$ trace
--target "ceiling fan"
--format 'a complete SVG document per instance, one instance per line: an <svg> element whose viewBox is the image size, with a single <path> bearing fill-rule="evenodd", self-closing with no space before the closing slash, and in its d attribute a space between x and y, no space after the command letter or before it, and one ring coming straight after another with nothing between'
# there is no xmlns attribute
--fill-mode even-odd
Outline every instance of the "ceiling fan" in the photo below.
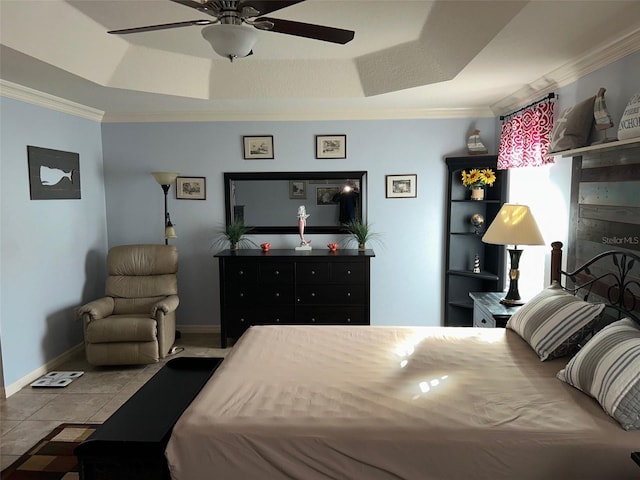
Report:
<svg viewBox="0 0 640 480"><path fill-rule="evenodd" d="M169 0L215 17L211 20L203 19L107 31L111 34L127 34L191 26L208 26L201 31L202 35L212 46L216 53L233 61L236 58L242 58L252 54L252 49L258 38L258 34L255 29L268 31L341 44L346 44L354 38L354 31L319 25L261 16L306 0Z"/></svg>

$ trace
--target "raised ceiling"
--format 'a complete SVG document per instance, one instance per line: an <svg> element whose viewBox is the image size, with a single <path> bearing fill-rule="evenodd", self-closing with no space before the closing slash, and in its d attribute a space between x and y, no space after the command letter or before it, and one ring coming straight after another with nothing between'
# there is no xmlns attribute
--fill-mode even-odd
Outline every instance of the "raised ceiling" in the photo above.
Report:
<svg viewBox="0 0 640 480"><path fill-rule="evenodd" d="M369 118L493 116L569 82L587 72L640 49L640 1L528 1L308 0L269 14L279 18L355 30L355 39L344 46L260 30L253 55L232 63L214 53L197 26L119 36L106 34L107 30L200 19L212 19L208 15L167 0L0 0L0 74L3 90L25 87L104 112L104 121L230 119Z"/></svg>

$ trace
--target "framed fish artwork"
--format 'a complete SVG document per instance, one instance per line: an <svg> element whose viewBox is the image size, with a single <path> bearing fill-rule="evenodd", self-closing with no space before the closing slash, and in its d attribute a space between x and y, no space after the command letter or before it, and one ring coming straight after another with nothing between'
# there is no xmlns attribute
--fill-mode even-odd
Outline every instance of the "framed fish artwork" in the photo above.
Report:
<svg viewBox="0 0 640 480"><path fill-rule="evenodd" d="M62 199L81 199L79 153L74 153L32 146L27 146L29 173L30 195L31 200Z"/></svg>

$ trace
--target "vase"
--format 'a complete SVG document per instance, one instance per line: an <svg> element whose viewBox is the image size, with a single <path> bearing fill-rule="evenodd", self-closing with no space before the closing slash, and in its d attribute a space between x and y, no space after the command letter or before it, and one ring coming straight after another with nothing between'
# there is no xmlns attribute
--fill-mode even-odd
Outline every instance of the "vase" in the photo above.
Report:
<svg viewBox="0 0 640 480"><path fill-rule="evenodd" d="M365 243L359 243L358 250L358 251L362 251L362 252L366 250L366 248Z"/></svg>
<svg viewBox="0 0 640 480"><path fill-rule="evenodd" d="M484 186L474 186L470 187L471 196L471 200L478 200L476 201L484 200L485 193L485 189Z"/></svg>

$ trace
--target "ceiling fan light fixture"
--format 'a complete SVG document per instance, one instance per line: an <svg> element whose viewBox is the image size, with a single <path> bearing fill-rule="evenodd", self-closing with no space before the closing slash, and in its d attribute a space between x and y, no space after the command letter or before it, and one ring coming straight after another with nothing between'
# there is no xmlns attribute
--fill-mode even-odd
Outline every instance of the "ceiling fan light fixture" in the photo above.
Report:
<svg viewBox="0 0 640 480"><path fill-rule="evenodd" d="M218 24L203 28L201 33L204 39L208 41L217 54L233 61L234 58L240 58L248 56L258 39L258 33L254 28L241 25Z"/></svg>

